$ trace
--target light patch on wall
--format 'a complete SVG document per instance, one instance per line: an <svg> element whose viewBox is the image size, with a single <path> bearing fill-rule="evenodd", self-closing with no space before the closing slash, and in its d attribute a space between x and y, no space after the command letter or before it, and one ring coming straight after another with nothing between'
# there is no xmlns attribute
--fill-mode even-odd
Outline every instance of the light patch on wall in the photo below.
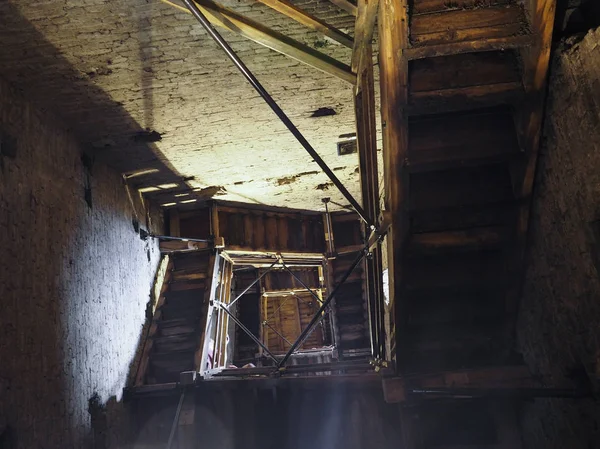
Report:
<svg viewBox="0 0 600 449"><path fill-rule="evenodd" d="M154 186L147 186L149 187L144 187L137 190L141 193L145 193L152 192L160 190L158 187Z"/></svg>

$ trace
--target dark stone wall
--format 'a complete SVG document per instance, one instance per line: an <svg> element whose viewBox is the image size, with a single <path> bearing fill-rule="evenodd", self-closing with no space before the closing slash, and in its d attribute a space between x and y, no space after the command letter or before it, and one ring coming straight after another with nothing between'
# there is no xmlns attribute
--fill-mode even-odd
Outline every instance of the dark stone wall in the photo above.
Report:
<svg viewBox="0 0 600 449"><path fill-rule="evenodd" d="M585 36L573 37L561 43L553 59L543 139L537 172L529 239L528 267L520 314L519 331L520 347L530 368L549 385L575 385L588 379L593 383L600 379L600 306L600 201L600 29L595 29ZM537 400L525 408L523 422L525 447L533 449L568 448L572 449L600 447L600 414L593 401Z"/></svg>
<svg viewBox="0 0 600 449"><path fill-rule="evenodd" d="M0 441L0 447L21 448L73 448L96 447L113 444L117 434L104 432L110 425L112 411L120 409L121 393L134 364L159 253L155 243L143 241L135 231L131 220L136 216L145 227L145 214L138 204L135 213L120 175L98 162L82 157L82 148L63 125L27 101L0 78L0 128L2 135L0 170L0 420L5 422L7 430ZM154 222L159 223L159 217L153 213Z"/></svg>

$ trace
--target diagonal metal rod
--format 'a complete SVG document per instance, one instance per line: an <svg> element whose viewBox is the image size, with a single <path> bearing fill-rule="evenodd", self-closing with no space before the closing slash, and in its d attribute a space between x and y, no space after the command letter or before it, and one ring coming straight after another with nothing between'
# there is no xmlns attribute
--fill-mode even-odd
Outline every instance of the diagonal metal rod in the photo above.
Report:
<svg viewBox="0 0 600 449"><path fill-rule="evenodd" d="M257 283L267 274L271 271L271 269L280 261L276 260L271 266L254 281L240 294L230 303L229 303L227 307L228 309L244 295Z"/></svg>
<svg viewBox="0 0 600 449"><path fill-rule="evenodd" d="M185 395L185 390L183 390L181 394L171 428L169 436L166 447L166 449L171 449L175 436L179 421L181 411Z"/></svg>
<svg viewBox="0 0 600 449"><path fill-rule="evenodd" d="M315 292L302 281L298 276L294 274L292 270L284 263L283 259L281 259L282 266L301 284L303 288L304 288L322 305L322 301Z"/></svg>
<svg viewBox="0 0 600 449"><path fill-rule="evenodd" d="M322 315L332 300L339 289L345 282L354 270L362 261L366 254L366 250L359 254L359 255L353 262L338 284L328 296L314 316L311 321L292 346L278 365L280 367L284 366L289 358L299 346L301 346L311 333L316 325L323 317Z"/></svg>
<svg viewBox="0 0 600 449"><path fill-rule="evenodd" d="M274 332L283 340L289 345L292 346L292 343L287 340L283 335L269 324L268 321L263 321L263 326L267 326L268 327Z"/></svg>
<svg viewBox="0 0 600 449"><path fill-rule="evenodd" d="M276 364L278 364L278 361L271 351L245 326L242 322L237 319L234 314L233 314L221 303L219 303L220 308L226 312L229 316L253 341L259 345Z"/></svg>
<svg viewBox="0 0 600 449"><path fill-rule="evenodd" d="M376 229L375 221L367 215L365 211L346 188L306 139L248 68L215 28L210 23L203 13L202 13L193 0L183 0L187 7L195 18L197 19L206 31L225 52L244 76L298 141L305 149L325 173L354 209L363 221L372 229Z"/></svg>

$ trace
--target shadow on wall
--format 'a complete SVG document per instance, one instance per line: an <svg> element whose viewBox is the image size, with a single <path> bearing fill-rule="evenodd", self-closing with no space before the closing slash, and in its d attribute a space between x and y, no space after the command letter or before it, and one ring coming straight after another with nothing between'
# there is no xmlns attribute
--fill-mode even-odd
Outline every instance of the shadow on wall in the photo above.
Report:
<svg viewBox="0 0 600 449"><path fill-rule="evenodd" d="M119 432L126 424L126 411L120 402L121 392L136 365L151 287L160 254L155 242L142 240L131 223L141 205L134 205L128 197L120 174L101 163L84 164L81 145L48 115L37 110L0 77L0 126L3 132L12 137L13 151L2 159L0 170L0 246L4 250L0 262L0 425L5 419L4 446L21 449L36 447L54 448L121 447ZM153 211L151 223L161 226L159 212ZM88 201L88 188L94 201ZM161 232L157 226L150 232Z"/></svg>
<svg viewBox="0 0 600 449"><path fill-rule="evenodd" d="M183 181L181 177L168 162L153 143L161 139L159 131L143 127L132 118L121 103L115 101L93 82L97 79L111 73L111 56L108 52L102 67L97 67L87 73L77 70L20 12L18 7L11 2L0 2L0 75L40 106L57 115L86 147L85 151L91 151L104 162L124 174L144 169L154 169L159 170L140 178L144 185ZM143 66L139 75L144 100L146 127L152 127L152 96L151 67ZM150 23L141 16L138 22L139 56L144 56L149 50L144 47L151 45Z"/></svg>

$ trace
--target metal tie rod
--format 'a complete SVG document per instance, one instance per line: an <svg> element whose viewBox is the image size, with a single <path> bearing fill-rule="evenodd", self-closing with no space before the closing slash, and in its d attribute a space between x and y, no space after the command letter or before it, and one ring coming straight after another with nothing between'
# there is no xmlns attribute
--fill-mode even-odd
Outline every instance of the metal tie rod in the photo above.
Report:
<svg viewBox="0 0 600 449"><path fill-rule="evenodd" d="M314 327L322 318L323 313L331 302L339 289L345 282L354 270L364 258L366 254L366 250L359 254L342 278L338 284L328 296L314 316L311 321L292 346L278 365L280 368L285 365L290 356L294 353L297 348L302 345L314 329Z"/></svg>
<svg viewBox="0 0 600 449"><path fill-rule="evenodd" d="M277 263L279 263L279 260L276 260L271 266L254 281L241 293L231 302L227 305L227 309L231 308L231 307L257 283L267 274L268 274Z"/></svg>
<svg viewBox="0 0 600 449"><path fill-rule="evenodd" d="M292 122L267 91L215 28L210 23L203 13L200 10L193 0L183 0L189 10L208 33L226 53L243 75L250 83L299 142L311 156L351 205L360 217L372 230L376 229L375 223L367 214L342 183Z"/></svg>

